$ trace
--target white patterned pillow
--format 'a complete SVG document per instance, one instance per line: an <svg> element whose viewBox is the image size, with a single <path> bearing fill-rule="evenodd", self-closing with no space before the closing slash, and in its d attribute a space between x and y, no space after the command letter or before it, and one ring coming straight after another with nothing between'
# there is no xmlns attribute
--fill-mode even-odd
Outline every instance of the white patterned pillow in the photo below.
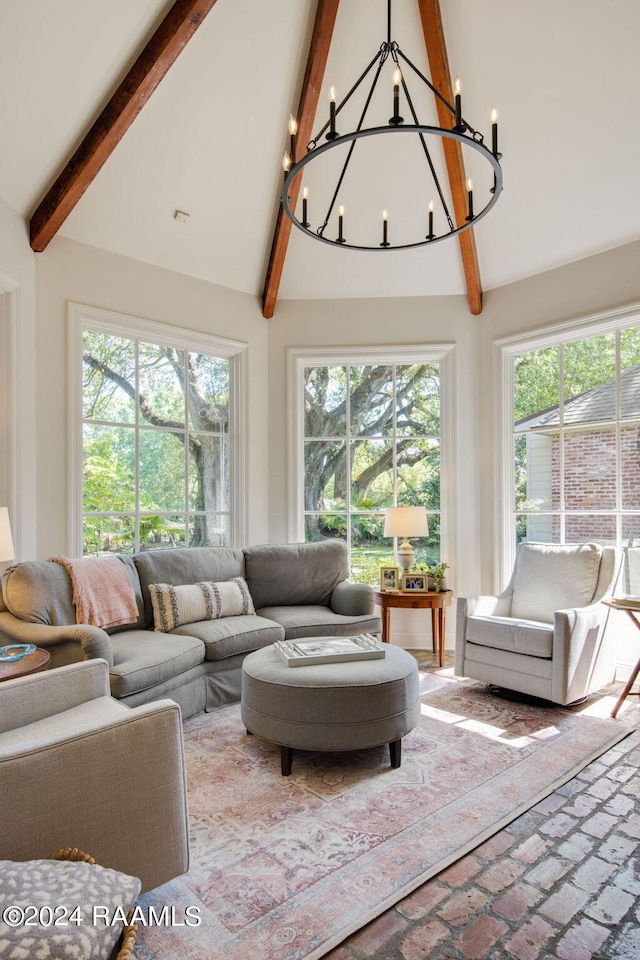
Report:
<svg viewBox="0 0 640 960"><path fill-rule="evenodd" d="M183 624L234 616L255 614L254 605L245 580L241 577L234 577L227 581L217 582L201 582L194 584L175 586L168 584L150 584L149 588L153 610L155 631L168 632Z"/></svg>
<svg viewBox="0 0 640 960"><path fill-rule="evenodd" d="M0 958L46 958L50 960L105 960L112 956L124 925L120 920L132 908L141 888L140 880L107 868L82 862L47 860L21 862L0 861L0 901L6 909L0 927Z"/></svg>

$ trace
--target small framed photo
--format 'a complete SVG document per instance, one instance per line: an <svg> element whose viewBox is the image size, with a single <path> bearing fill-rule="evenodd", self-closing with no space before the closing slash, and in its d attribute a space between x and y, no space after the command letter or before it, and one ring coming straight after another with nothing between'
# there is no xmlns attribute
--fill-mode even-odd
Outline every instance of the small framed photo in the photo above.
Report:
<svg viewBox="0 0 640 960"><path fill-rule="evenodd" d="M428 575L425 573L406 573L402 575L402 588L404 591L421 592L428 592Z"/></svg>
<svg viewBox="0 0 640 960"><path fill-rule="evenodd" d="M394 566L382 566L380 569L380 591L394 591L400 589L400 572L398 567Z"/></svg>

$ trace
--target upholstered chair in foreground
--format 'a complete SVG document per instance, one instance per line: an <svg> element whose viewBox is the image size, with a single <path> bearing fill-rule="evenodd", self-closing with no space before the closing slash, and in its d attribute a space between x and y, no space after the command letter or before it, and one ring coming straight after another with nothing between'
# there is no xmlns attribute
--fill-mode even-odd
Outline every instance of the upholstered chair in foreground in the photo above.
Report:
<svg viewBox="0 0 640 960"><path fill-rule="evenodd" d="M188 868L187 802L180 709L172 700L161 700L130 709L110 696L107 661L93 659L0 683L0 796L2 800L3 827L0 831L0 860L26 861L44 858L58 848L77 847L90 852L100 864L141 879L143 892L184 873Z"/></svg>
<svg viewBox="0 0 640 960"><path fill-rule="evenodd" d="M500 595L459 598L457 609L455 668L456 674L565 705L580 699L612 682L615 676L616 658L615 636L606 628L609 610L600 601L610 595L620 573L621 553L617 548L595 544L563 545L524 542L519 545L514 570L507 588Z"/></svg>

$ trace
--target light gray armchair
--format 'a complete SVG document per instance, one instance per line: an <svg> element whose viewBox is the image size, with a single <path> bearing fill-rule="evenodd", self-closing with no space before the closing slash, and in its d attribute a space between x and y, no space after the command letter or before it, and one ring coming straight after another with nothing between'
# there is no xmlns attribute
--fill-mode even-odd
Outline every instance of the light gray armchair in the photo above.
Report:
<svg viewBox="0 0 640 960"><path fill-rule="evenodd" d="M618 549L595 544L563 545L524 542L519 545L512 577L506 589L500 595L459 598L457 608L455 674L563 704L573 702L613 681L616 667L615 639L607 629L608 609L600 601L611 594L620 572L621 554Z"/></svg>
<svg viewBox="0 0 640 960"><path fill-rule="evenodd" d="M80 847L103 865L141 879L143 892L186 872L188 868L187 804L180 709L172 700L161 700L131 709L110 697L108 665L105 660L93 659L0 683L0 792L4 825L0 833L0 859L19 861L44 858L59 848Z"/></svg>

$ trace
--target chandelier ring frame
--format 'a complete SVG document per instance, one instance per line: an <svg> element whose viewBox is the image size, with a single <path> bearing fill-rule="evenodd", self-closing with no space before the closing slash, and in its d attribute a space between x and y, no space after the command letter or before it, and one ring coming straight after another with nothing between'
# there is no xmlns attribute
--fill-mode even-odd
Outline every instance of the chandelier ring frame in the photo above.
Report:
<svg viewBox="0 0 640 960"><path fill-rule="evenodd" d="M341 135L318 146L313 147L289 169L283 185L281 199L285 214L294 225L306 235L335 247L337 242L306 226L297 218L291 207L290 187L307 165L332 149L368 137L389 134L411 134L415 136L435 136L456 141L477 151L491 165L494 175L494 184L489 202L468 221L439 235L407 243L391 244L387 246L354 244L342 240L342 248L368 251L375 250L398 250L430 245L449 238L470 229L490 211L497 201L503 186L502 169L498 159L484 144L483 140L440 127L420 124L404 124L395 126L382 126L363 129ZM331 212L330 208L327 218L327 223Z"/></svg>

